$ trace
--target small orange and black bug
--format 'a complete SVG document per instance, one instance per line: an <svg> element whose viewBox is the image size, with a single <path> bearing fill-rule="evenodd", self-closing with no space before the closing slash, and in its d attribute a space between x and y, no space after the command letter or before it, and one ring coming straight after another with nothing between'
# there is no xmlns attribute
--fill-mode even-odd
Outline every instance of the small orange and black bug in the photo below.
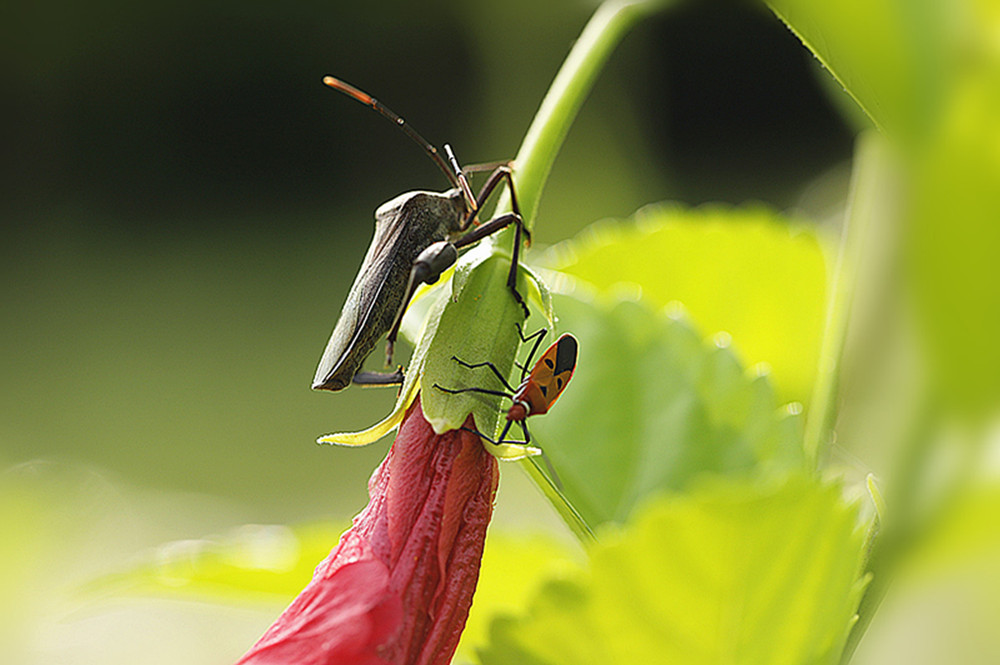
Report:
<svg viewBox="0 0 1000 665"><path fill-rule="evenodd" d="M473 392L510 398L513 403L506 414L507 422L498 438L494 440L480 432L474 432L493 444L530 444L530 437L525 421L528 416L545 414L562 393L573 374L577 361L578 343L573 335L566 333L559 337L541 356L533 367L530 363L548 330L542 329L525 338L518 324L518 330L523 342L535 340L524 366L519 365L522 371L521 382L516 388L512 387L494 364L489 362L468 363L454 356L453 360L465 367L474 369L487 366L510 392L476 387L451 389L435 384L435 388L450 394ZM515 421L519 424L524 435L524 441L504 439Z"/></svg>

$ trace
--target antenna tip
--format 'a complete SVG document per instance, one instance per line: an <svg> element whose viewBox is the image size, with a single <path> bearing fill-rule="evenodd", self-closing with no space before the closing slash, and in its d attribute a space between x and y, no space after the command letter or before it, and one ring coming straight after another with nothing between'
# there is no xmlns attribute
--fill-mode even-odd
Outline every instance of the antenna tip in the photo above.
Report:
<svg viewBox="0 0 1000 665"><path fill-rule="evenodd" d="M368 105L374 105L374 100L367 94L345 82L332 76L326 76L322 79L324 84L334 89L342 92Z"/></svg>

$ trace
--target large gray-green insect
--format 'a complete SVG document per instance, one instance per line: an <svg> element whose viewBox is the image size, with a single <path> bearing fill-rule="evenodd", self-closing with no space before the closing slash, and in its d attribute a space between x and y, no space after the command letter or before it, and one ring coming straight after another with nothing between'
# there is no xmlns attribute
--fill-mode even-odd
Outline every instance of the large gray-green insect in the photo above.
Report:
<svg viewBox="0 0 1000 665"><path fill-rule="evenodd" d="M383 385L398 384L402 379L401 369L391 373L359 372L360 367L383 335L387 333L386 365L391 366L394 345L405 309L419 285L436 283L443 271L456 262L459 250L511 224L516 226L512 258L507 285L527 317L528 308L516 288L518 257L523 234L527 237L514 191L511 170L508 164L491 165L492 172L477 196L473 195L466 173L479 167L462 170L449 145L444 146L448 161L400 117L369 95L338 79L326 76L324 83L369 106L394 123L423 148L445 174L453 188L442 193L419 191L404 193L376 209L374 236L319 363L312 387L332 391L342 390L350 384ZM503 181L508 185L512 211L477 226L476 217L489 196Z"/></svg>

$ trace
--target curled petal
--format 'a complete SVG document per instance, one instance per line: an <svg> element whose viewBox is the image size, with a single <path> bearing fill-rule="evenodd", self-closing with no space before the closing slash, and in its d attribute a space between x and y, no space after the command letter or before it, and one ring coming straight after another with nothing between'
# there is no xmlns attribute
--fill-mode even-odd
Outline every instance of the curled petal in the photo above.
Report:
<svg viewBox="0 0 1000 665"><path fill-rule="evenodd" d="M498 479L497 460L484 450L478 435L460 429L437 435L423 416L418 398L407 412L391 450L369 481L370 502L328 557L316 570L311 582L239 663L276 663L364 665L446 665L452 657L471 605Z"/></svg>

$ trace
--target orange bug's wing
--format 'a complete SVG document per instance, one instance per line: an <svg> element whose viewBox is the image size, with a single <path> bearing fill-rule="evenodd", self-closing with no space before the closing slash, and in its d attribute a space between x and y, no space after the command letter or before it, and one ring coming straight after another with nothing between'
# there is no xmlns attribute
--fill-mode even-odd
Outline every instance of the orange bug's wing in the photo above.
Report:
<svg viewBox="0 0 1000 665"><path fill-rule="evenodd" d="M528 381L536 384L544 400L544 409L532 408L532 413L544 413L553 405L568 383L576 366L578 347L578 343L575 337L568 333L561 336L544 352L532 369Z"/></svg>

